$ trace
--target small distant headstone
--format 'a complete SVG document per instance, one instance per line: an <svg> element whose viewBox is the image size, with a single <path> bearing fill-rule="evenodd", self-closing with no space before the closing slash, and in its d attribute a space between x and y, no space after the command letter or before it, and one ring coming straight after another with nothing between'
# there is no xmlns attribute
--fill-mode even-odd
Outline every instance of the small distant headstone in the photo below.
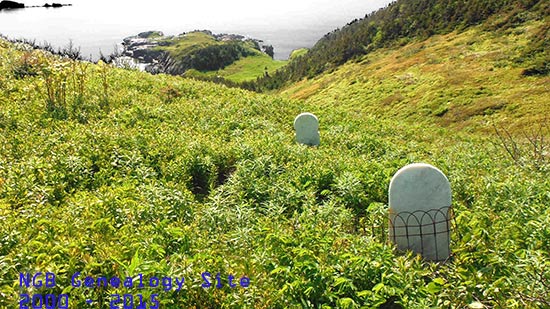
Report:
<svg viewBox="0 0 550 309"><path fill-rule="evenodd" d="M296 132L296 141L301 144L312 146L318 146L320 143L319 127L319 123L318 119L314 114L310 113L302 113L295 118L294 123L294 128Z"/></svg>
<svg viewBox="0 0 550 309"><path fill-rule="evenodd" d="M396 245L399 250L411 250L423 256L426 260L437 261L446 260L450 255L450 234L451 188L447 177L438 169L428 164L419 163L406 166L399 170L391 180L389 188L389 237Z"/></svg>

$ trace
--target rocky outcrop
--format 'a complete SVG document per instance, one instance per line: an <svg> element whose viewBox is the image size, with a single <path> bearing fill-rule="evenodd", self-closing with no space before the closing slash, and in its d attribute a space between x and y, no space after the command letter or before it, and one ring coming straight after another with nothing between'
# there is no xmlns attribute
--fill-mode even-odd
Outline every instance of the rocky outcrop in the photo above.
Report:
<svg viewBox="0 0 550 309"><path fill-rule="evenodd" d="M12 1L8 1L4 0L5 1L0 2L0 10L5 9L12 9L19 8L23 8L26 6L22 3L20 3Z"/></svg>
<svg viewBox="0 0 550 309"><path fill-rule="evenodd" d="M124 56L130 57L145 65L143 66L145 71L155 74L164 73L175 75L181 75L186 69L181 67L178 62L173 59L167 52L156 49L154 47L171 45L170 43L161 31L148 31L137 34L138 35L125 38L122 43L124 50L122 54ZM160 40L161 38L165 40Z"/></svg>
<svg viewBox="0 0 550 309"><path fill-rule="evenodd" d="M147 64L144 68L145 71L154 74L158 74L162 73L174 75L178 75L183 74L186 70L181 70L177 67L178 65L177 61L174 60L167 52L163 52L155 61Z"/></svg>
<svg viewBox="0 0 550 309"><path fill-rule="evenodd" d="M149 31L147 32L143 32L135 36L128 37L124 39L122 44L124 48L123 56L127 56L135 59L143 63L149 63L151 64L157 62L163 54L163 52L155 49L155 47L160 45L156 37L161 37L163 36L162 32L158 31Z"/></svg>

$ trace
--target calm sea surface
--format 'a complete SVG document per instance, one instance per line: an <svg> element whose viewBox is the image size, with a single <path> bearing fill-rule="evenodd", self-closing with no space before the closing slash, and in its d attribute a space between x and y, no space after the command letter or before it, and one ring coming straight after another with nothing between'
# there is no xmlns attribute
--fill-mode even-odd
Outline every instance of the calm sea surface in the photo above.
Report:
<svg viewBox="0 0 550 309"><path fill-rule="evenodd" d="M236 33L262 40L274 46L276 59L286 59L291 51L298 48L313 46L317 40L327 33L388 4L392 0L309 0L301 1L297 0L261 1L242 0L232 1L204 0L191 2L159 0L146 2L123 0L119 1L93 0L58 0L53 2L72 3L72 7L54 8L31 8L0 11L0 33L11 38L35 39L39 43L46 41L57 47L67 46L70 41L81 49L82 55L96 59L100 51L109 55L125 37L149 30L161 30L167 35L175 35L183 32L206 29L218 33ZM27 5L43 5L45 1L21 1Z"/></svg>

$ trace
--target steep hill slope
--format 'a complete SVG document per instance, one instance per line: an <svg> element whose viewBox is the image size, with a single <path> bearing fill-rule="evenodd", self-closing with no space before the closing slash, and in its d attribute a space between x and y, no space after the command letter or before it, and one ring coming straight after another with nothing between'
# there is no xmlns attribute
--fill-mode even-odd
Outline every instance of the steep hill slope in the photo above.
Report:
<svg viewBox="0 0 550 309"><path fill-rule="evenodd" d="M477 24L486 24L486 30L493 31L499 29L503 30L529 20L547 21L550 14L550 4L544 0L399 0L392 3L387 7L332 32L324 36L307 54L291 62L284 68L248 86L259 90L276 89L305 78L310 78L331 70L347 62L384 47L404 45L416 39L425 39L435 34L446 34L456 30L461 30ZM549 58L547 51L550 45L548 38L548 26L546 29L530 43L530 48L523 51L521 58L515 59L520 63L526 61L532 72L539 74L548 74L550 70L548 66ZM488 19L494 22L487 23Z"/></svg>
<svg viewBox="0 0 550 309"><path fill-rule="evenodd" d="M329 109L339 106L344 109L352 109L362 115L374 114L385 118L392 117L400 122L405 121L425 123L435 123L457 129L464 128L470 130L494 131L494 125L506 124L506 128L517 133L525 133L548 125L550 109L550 76L532 73L530 60L519 61L525 53L534 48L533 42L542 37L548 40L550 20L547 16L544 20L535 20L519 23L504 30L488 31L486 24L442 35L435 35L425 40L418 40L398 48L382 48L338 67L331 72L287 86L281 92L290 97L305 100L309 105L317 106L316 110ZM543 53L550 54L550 50L545 45ZM491 23L501 22L492 19Z"/></svg>

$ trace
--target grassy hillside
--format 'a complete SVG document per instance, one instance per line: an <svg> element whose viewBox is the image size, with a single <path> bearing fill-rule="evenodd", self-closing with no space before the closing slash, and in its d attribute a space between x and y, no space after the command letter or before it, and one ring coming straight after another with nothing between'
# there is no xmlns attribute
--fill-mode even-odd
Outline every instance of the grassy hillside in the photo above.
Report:
<svg viewBox="0 0 550 309"><path fill-rule="evenodd" d="M444 35L454 31L467 29L474 25L484 24L488 31L504 30L530 20L545 21L547 24L550 13L550 4L544 0L397 0L386 7L366 16L362 19L352 21L345 26L325 35L302 57L290 62L287 66L268 77L264 77L247 86L255 90L277 89L305 78L312 78L324 72L329 72L350 60L356 59L384 47L398 47L419 39L423 40L435 34ZM529 66L530 73L548 75L550 71L550 57L546 51L550 48L548 26L538 35L515 61Z"/></svg>
<svg viewBox="0 0 550 309"><path fill-rule="evenodd" d="M422 45L409 45L410 55L384 50L311 83L307 82L286 91L306 101L254 93L171 76L149 74L69 61L0 41L0 253L0 308L13 308L19 302L21 293L69 294L71 308L106 307L116 294L142 295L147 304L155 293L163 308L353 308L366 307L397 308L536 308L548 306L550 278L550 186L548 156L534 156L530 148L519 143L520 159L512 158L499 141L476 134L446 129L431 123L405 122L405 99L387 99L396 106L391 113L375 113L376 98L389 97L398 86L404 97L437 97L440 88L444 97L466 98L457 89L495 93L493 81L477 90L455 86L471 75L433 48L448 45L460 52L465 67L491 69L473 60L499 56L483 52L491 42L463 46L464 40L474 37L474 33L436 37ZM428 263L413 255L396 251L386 240L387 190L391 177L400 167L413 162L428 162L440 168L451 180L457 227L452 236L453 261L441 265ZM81 278L105 276L186 277L182 290L71 287L71 275L81 271ZM294 143L292 122L298 112L313 111L320 117L321 147L309 148ZM493 68L492 79L507 83L510 78L532 85L532 91L523 95L536 100L545 77L521 77L518 69ZM19 272L55 272L56 287L20 289ZM201 273L222 273L223 288L202 288ZM414 62L413 55L434 59L431 65L406 70L399 62ZM229 275L250 277L249 288L229 288ZM440 117L449 117L462 107L454 100ZM514 88L501 93L502 99L511 101L519 96ZM356 71L374 78L355 83ZM522 105L509 114L521 121ZM374 93L357 88L353 85L372 85ZM433 82L434 87L418 89L421 82ZM447 62L447 85L440 80ZM547 113L548 108L531 106Z"/></svg>
<svg viewBox="0 0 550 309"><path fill-rule="evenodd" d="M542 126L550 126L548 117L550 109L549 91L550 79L548 75L526 74L530 64L517 62L531 45L535 38L548 31L549 19L541 21L529 21L501 31L486 31L486 24L443 35L435 35L426 40L419 40L399 48L384 48L347 63L328 73L290 85L280 92L292 98L302 99L319 110L339 107L356 111L360 115L378 115L385 118L393 117L397 121L405 120L420 123L434 123L454 129L464 129L474 132L495 132L494 126L508 130L519 135L528 134Z"/></svg>

